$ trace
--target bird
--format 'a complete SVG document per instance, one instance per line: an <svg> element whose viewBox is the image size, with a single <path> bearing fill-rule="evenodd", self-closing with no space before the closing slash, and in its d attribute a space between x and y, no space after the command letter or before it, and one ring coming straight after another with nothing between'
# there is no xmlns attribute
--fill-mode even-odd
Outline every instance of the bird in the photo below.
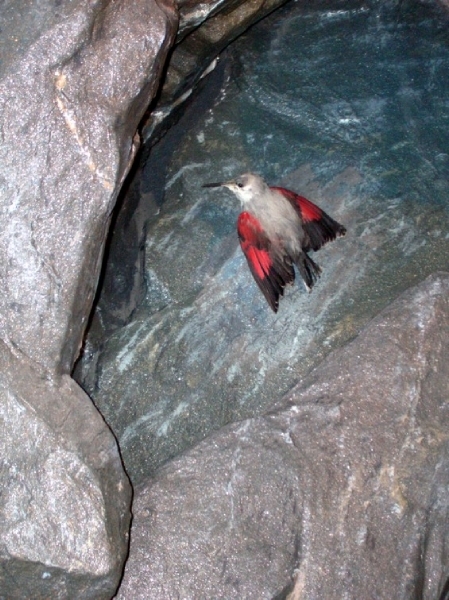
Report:
<svg viewBox="0 0 449 600"><path fill-rule="evenodd" d="M317 251L328 242L346 234L346 228L331 217L318 206L306 198L286 188L268 185L259 174L247 172L230 181L203 184L203 188L228 188L240 199L243 211L238 215L237 230L240 245L248 263L250 271L272 310L277 313L280 299L283 295L285 287L295 281L295 265L303 279L306 289L310 292L321 273L321 268L307 253L312 250Z"/></svg>

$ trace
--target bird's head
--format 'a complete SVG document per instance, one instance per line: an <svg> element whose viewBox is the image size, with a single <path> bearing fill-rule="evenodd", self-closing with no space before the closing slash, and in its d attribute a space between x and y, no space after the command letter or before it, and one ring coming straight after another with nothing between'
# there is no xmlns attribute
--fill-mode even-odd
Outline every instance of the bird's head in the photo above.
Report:
<svg viewBox="0 0 449 600"><path fill-rule="evenodd" d="M234 179L226 182L205 184L202 186L207 188L220 187L226 187L232 191L240 200L243 205L253 200L255 196L262 194L267 186L263 179L259 175L251 173L245 173Z"/></svg>

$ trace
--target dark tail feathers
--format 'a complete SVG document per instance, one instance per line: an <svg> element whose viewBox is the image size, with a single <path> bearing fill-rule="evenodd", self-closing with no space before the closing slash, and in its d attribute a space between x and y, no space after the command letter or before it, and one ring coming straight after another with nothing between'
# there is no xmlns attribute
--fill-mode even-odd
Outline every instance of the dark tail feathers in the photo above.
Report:
<svg viewBox="0 0 449 600"><path fill-rule="evenodd" d="M321 273L321 269L319 265L314 262L304 251L299 257L296 263L300 274L303 279L308 291L311 291L312 287L319 277Z"/></svg>

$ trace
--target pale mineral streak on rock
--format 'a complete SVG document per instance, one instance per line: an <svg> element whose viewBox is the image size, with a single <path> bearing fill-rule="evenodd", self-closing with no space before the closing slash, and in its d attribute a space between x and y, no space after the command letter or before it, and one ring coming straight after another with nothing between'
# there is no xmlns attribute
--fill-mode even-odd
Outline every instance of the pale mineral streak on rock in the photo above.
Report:
<svg viewBox="0 0 449 600"><path fill-rule="evenodd" d="M0 216L4 222L0 236L0 338L0 430L1 477L0 596L10 599L110 598L118 583L126 553L131 489L122 467L115 439L85 394L68 376L79 349L98 279L111 212L139 144L134 131L157 88L179 16L170 1L130 0L58 3L4 1L0 18L2 29L0 73ZM447 276L440 274L394 305L390 322L387 311L339 355L328 358L317 381L312 374L274 414L225 429L163 469L136 493L134 543L120 598L269 598L288 587L291 598L369 597L408 598L407 593L435 599L444 584L445 526L447 519L447 429L446 400L448 349L442 330L447 329ZM150 458L157 465L189 446L180 433L183 421L191 425L193 413L201 415L195 434L197 440L213 429L196 397L202 374L191 367L200 357L192 351L186 373L179 367L184 348L168 358L160 330L172 328L180 343L205 331L186 322L189 315L215 308L210 297L204 306L181 304L179 312L167 310L160 322L144 316L150 336L132 340L132 350L146 349L145 363L155 367L155 388L149 391L159 401L120 425L123 442L133 441L129 451L143 461L141 476L148 476L148 443L141 430L157 416L156 434L167 439L167 448ZM193 87L216 63L216 55L237 35L284 0L218 1L178 0L181 23L178 39L188 42L174 50L158 114L161 120L191 96ZM325 107L342 139L358 141L360 120L350 103L337 101ZM408 221L397 221L404 253L417 253L421 247ZM252 381L261 388L267 368L267 357L260 348L248 358L253 364ZM206 372L223 367L231 385L242 365L225 364L207 348ZM383 214L368 221L361 237L376 250ZM168 401L161 382L186 393L184 402ZM118 371L131 372L133 352L119 351ZM135 392L128 383L117 407L121 410ZM161 311L171 290L158 283ZM380 336L369 365L369 335ZM230 340L235 354L249 352L249 346ZM202 201L198 200L181 225L189 225ZM379 372L391 394L379 394ZM228 280L236 279L234 267L223 267ZM139 232L147 224L141 211L136 221ZM345 11L327 13L326 18L339 18ZM352 364L355 381L343 370ZM235 390L235 398L245 399L245 390ZM129 308L116 311L120 318L130 314ZM217 401L216 389L203 399ZM275 335L285 337L282 322ZM301 326L292 349L300 342ZM174 241L173 229L164 239Z"/></svg>
<svg viewBox="0 0 449 600"><path fill-rule="evenodd" d="M446 541L448 468L445 464L449 446L447 394L449 355L449 273L437 273L406 292L369 323L352 342L332 353L267 415L228 426L162 468L154 478L136 490L132 536L133 544L117 599L143 600L152 597L263 599L308 600L318 598L438 598L445 583L445 566L440 553Z"/></svg>
<svg viewBox="0 0 449 600"><path fill-rule="evenodd" d="M109 222L121 186L135 156L138 140L135 135L139 121L156 91L166 56L175 34L177 19L173 6L149 0L130 0L58 3L41 1L4 3L0 17L2 59L0 65L0 246L0 397L0 443L2 462L0 469L0 598L17 599L110 598L116 589L127 552L131 493L114 437L88 397L69 376L80 347L98 281Z"/></svg>
<svg viewBox="0 0 449 600"><path fill-rule="evenodd" d="M7 247L12 234L6 230L0 237L0 248L4 254L3 289L9 290L9 280L21 291L10 298L8 293L2 295L0 329L3 338L18 346L31 358L47 367L69 371L78 352L97 282L109 218L133 152L133 139L139 120L155 91L166 54L174 32L174 14L165 12L153 1L130 2L125 0L103 6L103 2L95 2L86 10L76 3L67 18L39 37L16 64L13 74L7 72L0 84L0 127L3 141L0 154L2 160L1 183L10 224L23 231L25 252L19 253ZM46 265L52 265L62 281L56 301L47 301L52 295ZM34 242L28 249L25 240L33 238ZM31 260L36 264L32 271L27 267Z"/></svg>

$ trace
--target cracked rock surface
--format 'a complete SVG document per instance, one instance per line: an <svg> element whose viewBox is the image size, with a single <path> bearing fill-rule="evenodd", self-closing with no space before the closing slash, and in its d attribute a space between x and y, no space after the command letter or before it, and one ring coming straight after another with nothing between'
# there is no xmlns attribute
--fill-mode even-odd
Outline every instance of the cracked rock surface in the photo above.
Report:
<svg viewBox="0 0 449 600"><path fill-rule="evenodd" d="M131 487L122 465L115 438L89 398L69 376L78 353L96 289L111 212L137 147L133 139L138 123L155 91L166 55L175 33L176 13L152 0L105 0L61 2L5 0L0 9L0 279L0 547L0 598L5 599L111 598L118 584L127 552L130 515Z"/></svg>
<svg viewBox="0 0 449 600"><path fill-rule="evenodd" d="M78 352L95 291L110 214L134 152L132 140L138 123L158 79L174 24L154 1L123 1L113 3L97 0L88 4L78 1L65 4L46 21L53 2L40 2L30 12L27 1L23 3L24 20L16 18L21 9L16 3L1 14L1 27L9 36L10 46L2 65L0 85L0 182L2 226L0 236L2 294L0 298L0 337L46 368L70 372ZM41 28L34 29L37 20Z"/></svg>
<svg viewBox="0 0 449 600"><path fill-rule="evenodd" d="M449 218L447 194L449 127L446 74L449 64L447 14L438 4L406 3L289 3L237 41L210 76L212 93L205 79L203 93L171 131L151 149L140 167L115 229L102 295L97 305L78 377L117 436L129 474L136 485L152 475L159 466L228 423L260 414L321 362L330 351L350 340L368 321L406 289L433 272L447 268ZM348 229L346 237L327 245L313 256L324 272L310 295L301 284L287 287L277 315L272 313L253 280L239 246L235 224L241 206L228 190L206 190L201 187L206 182L227 180L248 170L260 172L270 184L290 188L314 201Z"/></svg>
<svg viewBox="0 0 449 600"><path fill-rule="evenodd" d="M69 376L46 378L25 357L12 354L6 345L0 342L0 451L2 459L0 473L1 482L0 557L0 599L80 598L109 598L117 586L128 545L131 493L114 438L88 397Z"/></svg>
<svg viewBox="0 0 449 600"><path fill-rule="evenodd" d="M138 147L135 131L167 71L160 110L150 114L143 133L148 137L181 97L188 96L227 42L284 0L181 0L177 2L148 0L4 0L0 14L0 468L0 600L110 599L118 587L128 546L131 492L114 435L137 489L131 552L119 598L296 598L439 598L447 575L447 522L448 274L438 273L404 294L343 349L335 352L286 397L282 396L335 346L353 337L368 320L408 286L447 264L447 166L446 13L439 3L289 3L297 13L273 27L266 23L230 71L220 61L214 73L227 82L216 105L203 110L202 121L190 118L172 160L140 165L142 179L130 186L144 201L119 215L126 231L109 266L111 288L132 282L121 298L106 298L92 320L104 338L89 341L80 374L112 431L70 375L80 348L99 277L112 212ZM234 228L237 207L199 192L201 183L250 168L311 196L349 228L348 238L318 255L326 268L312 301L296 289L288 290L279 317L269 314L243 265ZM281 50L294 42L302 51L286 60ZM235 100L228 115L223 108L226 94ZM274 404L270 414L247 419ZM239 419L194 447L211 432Z"/></svg>
<svg viewBox="0 0 449 600"><path fill-rule="evenodd" d="M203 55L196 59L185 52L174 70L174 95L183 77L190 86L205 68L204 63L244 28L284 1L220 2L133 0L105 0L58 2L51 0L4 0L0 13L0 277L2 292L0 299L0 422L2 461L0 471L1 497L0 598L110 598L117 586L127 551L130 513L130 485L122 466L115 439L85 393L69 377L81 345L98 281L111 217L120 190L139 146L135 131L159 87L161 75L180 20L179 41L212 16L212 29L220 34L220 45L212 36L200 42Z"/></svg>
<svg viewBox="0 0 449 600"><path fill-rule="evenodd" d="M136 489L131 551L117 599L142 600L149 598L218 599L267 599L289 595L293 599L344 598L437 599L447 578L448 502L449 409L447 402L449 391L449 273L438 273L403 294L367 326L351 343L333 353L266 416L234 424L209 437L194 449L164 466L154 479Z"/></svg>

